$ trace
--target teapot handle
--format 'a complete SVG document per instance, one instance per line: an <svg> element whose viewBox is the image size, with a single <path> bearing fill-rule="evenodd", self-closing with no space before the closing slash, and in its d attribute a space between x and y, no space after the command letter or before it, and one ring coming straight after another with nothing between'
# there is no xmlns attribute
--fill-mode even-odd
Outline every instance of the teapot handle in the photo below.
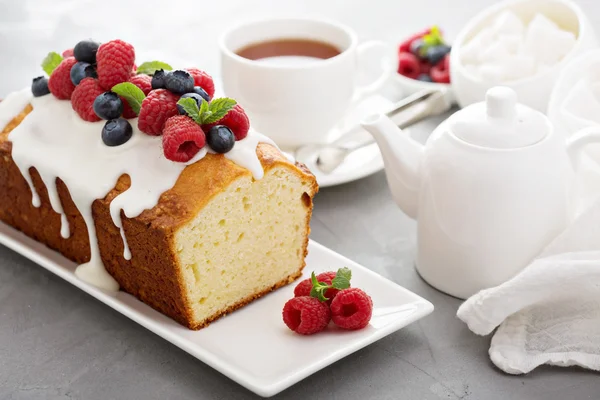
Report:
<svg viewBox="0 0 600 400"><path fill-rule="evenodd" d="M592 126L580 130L573 134L567 141L567 150L573 164L576 169L580 164L581 152L587 145L595 143L600 143L600 126Z"/></svg>

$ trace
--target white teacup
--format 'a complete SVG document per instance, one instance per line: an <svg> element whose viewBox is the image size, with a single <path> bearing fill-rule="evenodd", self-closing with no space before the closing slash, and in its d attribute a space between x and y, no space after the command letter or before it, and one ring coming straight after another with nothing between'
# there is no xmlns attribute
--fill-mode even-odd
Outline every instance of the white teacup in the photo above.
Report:
<svg viewBox="0 0 600 400"><path fill-rule="evenodd" d="M225 93L239 101L248 114L254 129L269 136L281 147L290 149L309 144L323 144L331 140L333 129L344 116L351 104L378 90L389 77L391 70L386 70L373 82L365 86L357 86L359 71L359 58L366 50L378 47L385 51L389 48L382 42L372 41L359 44L356 34L348 27L331 21L297 18L273 18L240 24L228 30L220 39L222 79ZM285 39L296 39L318 41L334 46L340 53L328 59L317 58L279 62L273 58L253 60L240 56L236 52L252 44Z"/></svg>

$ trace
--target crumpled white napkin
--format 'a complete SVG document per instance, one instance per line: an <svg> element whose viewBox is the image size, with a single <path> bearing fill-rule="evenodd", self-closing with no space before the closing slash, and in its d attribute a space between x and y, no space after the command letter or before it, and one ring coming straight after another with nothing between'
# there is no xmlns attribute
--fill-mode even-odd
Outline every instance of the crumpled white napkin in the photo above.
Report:
<svg viewBox="0 0 600 400"><path fill-rule="evenodd" d="M568 366L576 365L600 371L600 201L585 212L564 232L533 262L513 279L495 288L484 290L468 299L459 309L457 314L475 334L488 335L497 327L489 352L492 362L502 370L512 374L526 373L543 364Z"/></svg>
<svg viewBox="0 0 600 400"><path fill-rule="evenodd" d="M489 352L492 362L500 369L511 374L526 373L543 364L563 366L577 365L600 372L600 165L586 155L579 176L579 212L573 223L547 246L535 260L513 279L497 287L481 291L464 302L456 314L475 334L488 335L497 329L492 339ZM589 69L600 70L600 51L591 63L588 55L584 71L577 71L577 66L571 68L569 73L580 73L581 80L574 85L568 83L569 93L562 94L555 118L561 118L557 125L570 126L569 132L600 122L600 101L599 92L600 78L591 83ZM597 152L591 152L595 160Z"/></svg>

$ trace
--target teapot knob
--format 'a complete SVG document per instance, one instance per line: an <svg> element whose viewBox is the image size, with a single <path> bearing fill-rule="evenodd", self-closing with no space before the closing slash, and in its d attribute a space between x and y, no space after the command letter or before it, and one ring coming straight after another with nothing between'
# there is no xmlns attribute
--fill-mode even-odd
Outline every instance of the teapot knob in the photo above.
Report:
<svg viewBox="0 0 600 400"><path fill-rule="evenodd" d="M495 87L488 90L486 94L486 109L488 117L496 119L509 120L513 120L516 116L517 93L513 89L506 87Z"/></svg>

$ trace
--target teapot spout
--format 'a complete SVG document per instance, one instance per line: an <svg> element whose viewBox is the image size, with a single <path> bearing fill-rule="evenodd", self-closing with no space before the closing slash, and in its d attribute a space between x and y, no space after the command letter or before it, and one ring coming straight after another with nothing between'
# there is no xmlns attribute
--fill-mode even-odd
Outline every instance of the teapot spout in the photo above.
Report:
<svg viewBox="0 0 600 400"><path fill-rule="evenodd" d="M425 147L405 133L386 115L374 115L364 119L361 124L375 139L383 156L387 180L394 200L405 213L415 220L418 212L418 199L421 180L420 171L421 161Z"/></svg>

